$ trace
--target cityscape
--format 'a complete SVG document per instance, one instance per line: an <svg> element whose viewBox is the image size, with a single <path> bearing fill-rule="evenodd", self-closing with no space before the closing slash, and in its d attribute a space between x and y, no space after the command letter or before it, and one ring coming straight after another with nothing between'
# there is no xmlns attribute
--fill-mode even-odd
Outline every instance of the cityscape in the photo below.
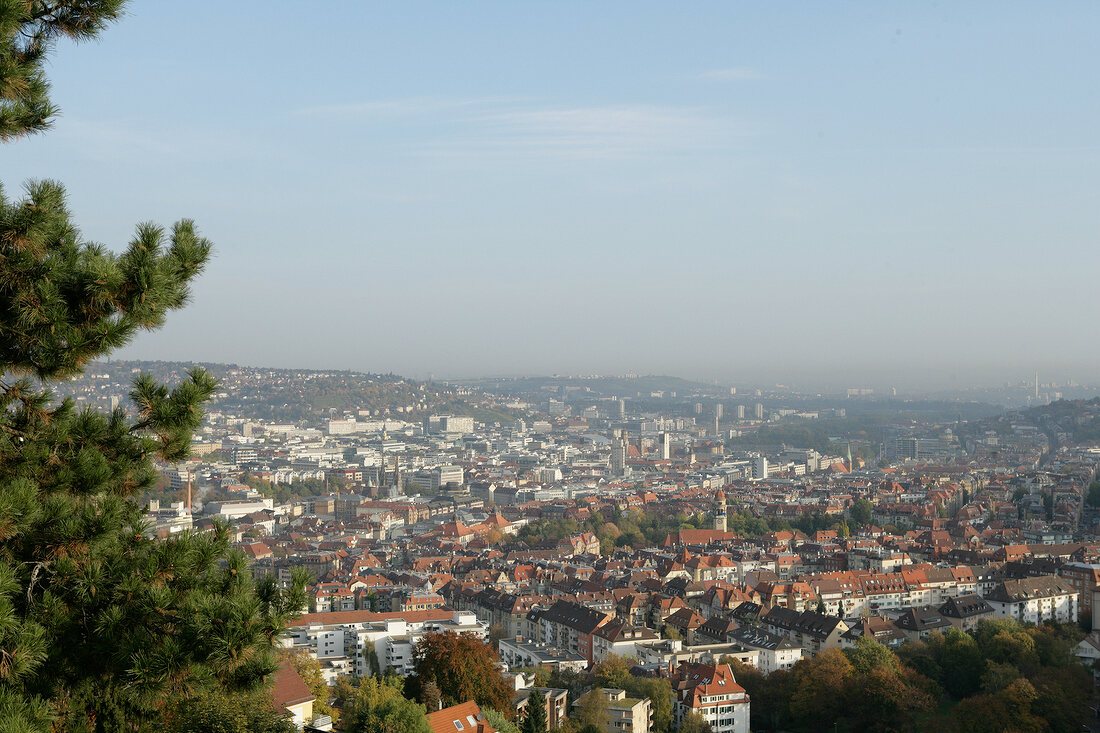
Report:
<svg viewBox="0 0 1100 733"><path fill-rule="evenodd" d="M1100 589L1100 400L1064 400L1059 391L1077 386L1033 383L1024 408L958 401L903 401L859 388L817 398L777 389L766 392L659 377L544 377L456 384L415 382L390 375L281 370L205 364L220 380L186 462L159 465L158 488L146 496L150 537L208 530L223 521L254 573L289 580L296 568L309 572L309 606L288 627L283 644L310 661L326 684L381 674L416 675L416 647L428 633L473 634L491 646L512 689L508 713L522 719L533 694L542 699L549 731L571 719L585 726L602 714L607 731L675 730L696 719L723 733L766 729L775 715L797 716L761 694L769 676L871 641L906 657L946 633L973 632L982 622L1061 623L1061 643L1084 669L1100 658L1100 637L1086 633ZM149 372L169 384L182 378L193 364L95 362L69 389L84 404L118 405L134 372ZM659 703L620 686L584 688L612 671L665 682L672 700ZM846 720L852 727L901 726L929 710L915 707L884 719ZM577 703L587 693L606 697L596 714ZM295 711L300 723L324 724L308 705Z"/></svg>
<svg viewBox="0 0 1100 733"><path fill-rule="evenodd" d="M171 3L148 0L0 0L0 733L1100 733L1100 342L1094 337L1100 189L1097 2L1023 3L480 2Z"/></svg>

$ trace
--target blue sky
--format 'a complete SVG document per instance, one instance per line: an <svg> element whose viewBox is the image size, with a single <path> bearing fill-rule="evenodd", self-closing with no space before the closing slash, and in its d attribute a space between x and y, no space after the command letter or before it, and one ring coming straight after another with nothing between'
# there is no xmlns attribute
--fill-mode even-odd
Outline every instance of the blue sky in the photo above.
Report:
<svg viewBox="0 0 1100 733"><path fill-rule="evenodd" d="M51 133L4 147L0 179L11 195L25 178L60 178L85 236L119 249L139 221L193 218L218 250L190 305L158 333L141 336L119 356L357 369L441 376L518 373L664 373L739 381L810 381L812 376L893 384L954 383L1025 377L1036 369L1084 380L1100 377L1100 343L1093 335L1100 212L1100 95L1094 32L1100 18L1096 3L743 3L723 2L425 3L145 2L94 44L60 46L50 69L62 115Z"/></svg>

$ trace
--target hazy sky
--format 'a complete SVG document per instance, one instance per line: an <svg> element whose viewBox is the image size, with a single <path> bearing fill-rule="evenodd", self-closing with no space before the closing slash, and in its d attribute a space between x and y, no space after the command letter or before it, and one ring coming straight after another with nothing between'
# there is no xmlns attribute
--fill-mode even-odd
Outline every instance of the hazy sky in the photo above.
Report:
<svg viewBox="0 0 1100 733"><path fill-rule="evenodd" d="M1100 340L1096 336L1100 217L1100 3L672 2L173 2L134 0L128 17L90 45L61 44L50 69L62 115L51 133L0 148L0 179L11 196L26 178L52 177L66 182L77 221L87 237L120 249L138 221L194 218L217 252L190 305L157 334L142 335L119 356L461 376L513 373L661 373L740 380L789 380L817 372L885 383L1025 377L1036 369L1084 380L1100 377Z"/></svg>

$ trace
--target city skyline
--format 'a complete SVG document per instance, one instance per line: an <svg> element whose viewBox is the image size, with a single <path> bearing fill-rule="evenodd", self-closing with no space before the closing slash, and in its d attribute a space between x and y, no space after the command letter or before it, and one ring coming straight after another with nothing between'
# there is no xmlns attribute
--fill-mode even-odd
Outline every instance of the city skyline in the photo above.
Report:
<svg viewBox="0 0 1100 733"><path fill-rule="evenodd" d="M1086 383L1100 378L1098 347L1088 338L1099 153L1094 134L1100 111L1090 70L1093 5L1065 2L1036 15L1024 3L931 8L878 5L764 7L637 4L551 8L350 5L338 9L340 23L274 6L258 21L253 6L196 5L137 5L96 44L60 44L50 75L62 113L53 132L7 146L3 183L10 195L32 176L62 179L85 236L118 250L139 221L192 218L215 245L215 258L194 289L194 302L157 333L140 335L119 357L203 360L457 377L627 371L733 381L844 381L936 387L1001 383L1040 373Z"/></svg>

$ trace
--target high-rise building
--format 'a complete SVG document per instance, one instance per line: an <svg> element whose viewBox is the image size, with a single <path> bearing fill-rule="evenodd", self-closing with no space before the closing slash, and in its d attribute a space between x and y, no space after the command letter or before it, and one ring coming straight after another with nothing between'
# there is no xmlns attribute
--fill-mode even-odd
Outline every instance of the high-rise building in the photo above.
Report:
<svg viewBox="0 0 1100 733"><path fill-rule="evenodd" d="M620 419L625 418L626 410L626 403L625 399L620 398L618 401L618 411Z"/></svg>
<svg viewBox="0 0 1100 733"><path fill-rule="evenodd" d="M703 404L698 402L693 405L694 415L702 415Z"/></svg>
<svg viewBox="0 0 1100 733"><path fill-rule="evenodd" d="M610 462L610 466L612 474L618 476L625 476L627 450L626 441L621 431L616 431L612 440L612 444Z"/></svg>
<svg viewBox="0 0 1100 733"><path fill-rule="evenodd" d="M736 413L737 419L741 420L745 419L745 405L738 405L736 408Z"/></svg>
<svg viewBox="0 0 1100 733"><path fill-rule="evenodd" d="M665 432L660 434L659 438L660 452L661 460L670 460L670 438L669 433Z"/></svg>
<svg viewBox="0 0 1100 733"><path fill-rule="evenodd" d="M768 462L765 456L758 454L752 454L752 475L753 479L768 479Z"/></svg>
<svg viewBox="0 0 1100 733"><path fill-rule="evenodd" d="M904 460L918 460L920 457L920 442L917 438L909 437L897 437L895 443L895 449L893 454L897 459Z"/></svg>
<svg viewBox="0 0 1100 733"><path fill-rule="evenodd" d="M715 406L715 414L717 418L721 419L724 414L724 407L722 403L717 403Z"/></svg>
<svg viewBox="0 0 1100 733"><path fill-rule="evenodd" d="M756 403L754 407L754 414L756 419L763 419L764 415L764 408L762 403Z"/></svg>

